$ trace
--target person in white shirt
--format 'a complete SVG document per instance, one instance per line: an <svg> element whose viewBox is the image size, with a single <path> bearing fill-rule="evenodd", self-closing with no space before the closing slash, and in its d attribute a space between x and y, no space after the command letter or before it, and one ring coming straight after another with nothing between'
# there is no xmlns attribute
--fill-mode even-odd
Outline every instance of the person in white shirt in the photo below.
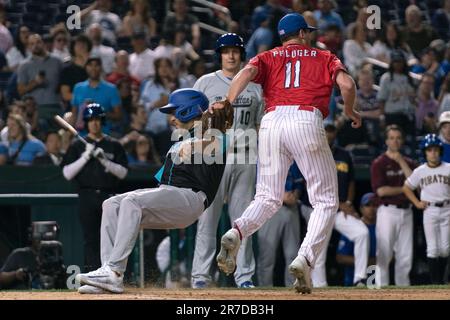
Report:
<svg viewBox="0 0 450 320"><path fill-rule="evenodd" d="M423 210L423 223L427 248L427 256L429 264L431 280L432 284L446 284L444 277L450 250L449 239L450 241L450 164L441 161L443 150L443 143L436 134L428 134L424 138L420 146L426 160L424 164L415 169L405 182L403 188L404 193L417 208ZM420 200L416 196L413 191L420 187Z"/></svg>
<svg viewBox="0 0 450 320"><path fill-rule="evenodd" d="M109 74L113 71L115 62L115 58L116 52L112 47L106 46L102 44L102 28L97 22L88 27L87 34L91 40L93 45L90 54L91 57L97 57L101 59L102 63L102 68L105 75Z"/></svg>
<svg viewBox="0 0 450 320"><path fill-rule="evenodd" d="M134 33L132 37L132 44L134 52L130 56L130 61L129 70L131 75L141 81L147 78L154 76L155 72L154 64L155 56L154 52L148 48L145 40L146 38L145 33Z"/></svg>
<svg viewBox="0 0 450 320"><path fill-rule="evenodd" d="M365 26L361 24L356 23L350 31L350 35L351 39L345 40L343 48L343 52L345 64L348 67L349 71L352 75L356 75L363 62L366 57L369 57L369 51L371 46L366 40L367 36L367 32Z"/></svg>
<svg viewBox="0 0 450 320"><path fill-rule="evenodd" d="M20 64L22 64L25 60L31 56L31 53L29 49L28 42L28 38L30 34L30 31L28 27L23 25L18 28L17 33L14 40L15 45L9 49L6 55L8 66L11 71L16 71Z"/></svg>
<svg viewBox="0 0 450 320"><path fill-rule="evenodd" d="M86 8L82 10L80 14L81 20L84 26L88 26L94 23L98 23L102 27L104 39L108 42L109 45L113 46L117 45L116 44L117 33L122 29L122 22L120 18L117 14L111 12L112 4L112 0L96 0L93 4Z"/></svg>

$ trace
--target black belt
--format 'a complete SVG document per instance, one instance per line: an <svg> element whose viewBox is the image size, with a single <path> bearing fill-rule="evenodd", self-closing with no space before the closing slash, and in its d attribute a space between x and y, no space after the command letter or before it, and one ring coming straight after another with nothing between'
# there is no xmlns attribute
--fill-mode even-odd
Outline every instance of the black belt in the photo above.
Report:
<svg viewBox="0 0 450 320"><path fill-rule="evenodd" d="M439 207L443 207L450 204L450 200L446 200L442 202L433 202L435 203L428 202L429 207L430 206Z"/></svg>
<svg viewBox="0 0 450 320"><path fill-rule="evenodd" d="M410 208L410 204L382 204L385 206L389 206L391 205L396 207L400 209L406 209Z"/></svg>

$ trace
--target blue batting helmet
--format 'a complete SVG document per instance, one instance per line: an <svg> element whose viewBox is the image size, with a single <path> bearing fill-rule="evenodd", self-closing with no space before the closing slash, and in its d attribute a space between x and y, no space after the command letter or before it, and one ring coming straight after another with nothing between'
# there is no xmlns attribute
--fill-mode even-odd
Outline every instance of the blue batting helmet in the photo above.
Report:
<svg viewBox="0 0 450 320"><path fill-rule="evenodd" d="M423 139L420 144L420 148L423 153L424 153L426 149L432 146L436 146L440 148L441 154L442 156L443 152L443 143L439 137L435 134L427 134Z"/></svg>
<svg viewBox="0 0 450 320"><path fill-rule="evenodd" d="M201 116L204 111L208 109L209 101L207 97L201 92L194 89L187 88L176 90L169 95L169 103L165 106L161 107L159 110L164 113L170 113L175 110L174 116L182 122L187 122L200 116Z"/></svg>
<svg viewBox="0 0 450 320"><path fill-rule="evenodd" d="M88 105L87 106L83 112L83 118L84 122L88 122L90 119L95 118L99 118L103 121L105 120L106 116L106 114L104 110L100 104L96 103L92 103Z"/></svg>
<svg viewBox="0 0 450 320"><path fill-rule="evenodd" d="M246 55L244 42L242 38L238 35L234 33L226 33L221 36L217 39L215 48L216 54L218 61L221 61L221 49L224 47L236 47L240 49L241 53L241 61L244 61Z"/></svg>

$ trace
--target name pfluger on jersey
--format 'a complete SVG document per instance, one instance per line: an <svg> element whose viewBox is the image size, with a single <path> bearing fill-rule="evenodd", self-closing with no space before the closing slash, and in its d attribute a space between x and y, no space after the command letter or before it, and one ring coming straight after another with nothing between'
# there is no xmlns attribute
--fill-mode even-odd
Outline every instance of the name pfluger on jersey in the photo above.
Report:
<svg viewBox="0 0 450 320"><path fill-rule="evenodd" d="M450 176L447 176L439 174L433 174L435 175L430 175L420 179L420 186L422 187L427 186L431 184L438 183L443 184L450 185Z"/></svg>
<svg viewBox="0 0 450 320"><path fill-rule="evenodd" d="M278 50L272 51L273 56L275 57L279 56L280 57L286 58L307 57L315 57L317 56L317 52L316 50L302 49L288 50L290 49L282 49Z"/></svg>

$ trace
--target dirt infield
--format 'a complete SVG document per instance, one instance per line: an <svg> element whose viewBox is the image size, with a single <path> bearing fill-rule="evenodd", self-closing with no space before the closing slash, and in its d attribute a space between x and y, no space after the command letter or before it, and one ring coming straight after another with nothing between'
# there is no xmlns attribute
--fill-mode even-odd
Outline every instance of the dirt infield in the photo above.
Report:
<svg viewBox="0 0 450 320"><path fill-rule="evenodd" d="M214 289L202 290L180 289L173 290L149 288L140 289L132 288L127 288L124 294L81 295L74 291L34 291L30 292L18 291L10 292L4 291L0 291L0 300L201 300L205 299L214 300L450 300L450 286L426 288L428 287L392 288L376 290L350 288L338 288L316 289L309 295L303 295L297 294L291 289L248 289L244 290L230 289Z"/></svg>

